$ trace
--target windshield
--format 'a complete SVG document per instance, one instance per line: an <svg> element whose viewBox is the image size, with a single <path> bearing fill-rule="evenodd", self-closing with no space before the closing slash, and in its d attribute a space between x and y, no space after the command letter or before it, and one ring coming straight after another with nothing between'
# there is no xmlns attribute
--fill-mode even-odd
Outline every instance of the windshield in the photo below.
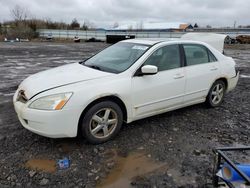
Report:
<svg viewBox="0 0 250 188"><path fill-rule="evenodd" d="M137 59L143 55L143 53L150 47L147 45L139 44L124 42L120 42L107 48L102 51L84 62L83 64L86 66L103 71L108 72L115 73L119 73L124 71L130 67Z"/></svg>

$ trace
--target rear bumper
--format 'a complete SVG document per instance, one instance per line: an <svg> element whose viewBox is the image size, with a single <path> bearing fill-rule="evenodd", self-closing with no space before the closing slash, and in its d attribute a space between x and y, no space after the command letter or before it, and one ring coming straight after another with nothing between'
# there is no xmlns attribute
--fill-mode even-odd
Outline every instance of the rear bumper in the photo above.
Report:
<svg viewBox="0 0 250 188"><path fill-rule="evenodd" d="M239 78L239 71L237 71L236 76L229 79L228 80L228 85L227 92L228 92L234 89L236 86L238 82Z"/></svg>

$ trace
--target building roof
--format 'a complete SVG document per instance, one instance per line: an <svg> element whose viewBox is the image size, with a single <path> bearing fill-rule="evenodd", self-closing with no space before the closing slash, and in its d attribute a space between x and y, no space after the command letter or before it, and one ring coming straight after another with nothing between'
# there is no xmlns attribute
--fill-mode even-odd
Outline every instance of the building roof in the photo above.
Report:
<svg viewBox="0 0 250 188"><path fill-rule="evenodd" d="M187 27L191 24L180 24L179 28L183 30L185 30L187 28L189 28Z"/></svg>
<svg viewBox="0 0 250 188"><path fill-rule="evenodd" d="M180 22L151 22L141 23L139 24L135 22L134 23L124 24L119 26L113 29L116 30L138 30L142 29L147 30L158 30L175 29L185 29L191 24Z"/></svg>

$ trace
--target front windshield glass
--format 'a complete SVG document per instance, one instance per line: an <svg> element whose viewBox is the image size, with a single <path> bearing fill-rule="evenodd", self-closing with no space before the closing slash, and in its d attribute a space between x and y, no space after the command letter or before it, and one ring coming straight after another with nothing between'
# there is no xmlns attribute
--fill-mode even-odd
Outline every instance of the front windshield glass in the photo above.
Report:
<svg viewBox="0 0 250 188"><path fill-rule="evenodd" d="M84 62L83 64L86 66L103 71L108 72L115 73L119 73L124 71L130 67L149 47L148 45L139 44L124 42L120 42L107 48L102 51Z"/></svg>

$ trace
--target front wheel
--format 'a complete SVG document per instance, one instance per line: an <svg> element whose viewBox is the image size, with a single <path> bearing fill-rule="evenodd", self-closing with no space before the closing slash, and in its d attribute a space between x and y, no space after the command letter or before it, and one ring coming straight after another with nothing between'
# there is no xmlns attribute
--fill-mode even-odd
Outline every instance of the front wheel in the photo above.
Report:
<svg viewBox="0 0 250 188"><path fill-rule="evenodd" d="M119 131L122 125L123 121L123 114L121 109L116 103L109 101L104 101L99 103L98 103L91 107L88 111L83 118L81 125L81 128L83 136L87 139L87 141L93 144L99 144L107 141L114 137Z"/></svg>
<svg viewBox="0 0 250 188"><path fill-rule="evenodd" d="M217 80L212 86L209 92L207 97L206 102L207 103L209 107L215 107L219 106L222 102L225 94L225 88L226 90L225 83L221 80Z"/></svg>

